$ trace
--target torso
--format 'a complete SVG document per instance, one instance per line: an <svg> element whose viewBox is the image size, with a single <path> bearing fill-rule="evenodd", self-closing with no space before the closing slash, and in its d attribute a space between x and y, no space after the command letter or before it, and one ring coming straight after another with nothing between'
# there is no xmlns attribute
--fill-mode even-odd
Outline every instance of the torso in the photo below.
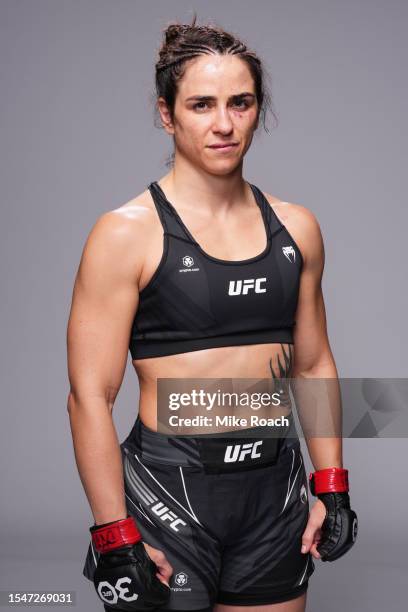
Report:
<svg viewBox="0 0 408 612"><path fill-rule="evenodd" d="M224 347L220 347L172 355L132 360L139 380L140 389L139 414L143 423L152 430L157 430L156 402L157 378L163 377L186 378L261 378L282 377L282 364L289 364L284 366L285 376L289 378L293 354L293 345L277 343ZM227 260L237 260L248 259L257 255L263 251L266 241L265 230L257 208L253 206L233 224L224 220L218 223L212 221L210 228L208 223L185 211L180 211L187 226L205 251L214 257ZM163 232L149 190L147 190L121 208L127 213L141 212L148 249L144 249L142 269L138 283L140 292L148 284L160 262L163 249ZM273 196L264 192L266 198L281 222L285 225L300 249L304 253L298 213L296 205L284 202ZM228 234L224 231L228 225Z"/></svg>

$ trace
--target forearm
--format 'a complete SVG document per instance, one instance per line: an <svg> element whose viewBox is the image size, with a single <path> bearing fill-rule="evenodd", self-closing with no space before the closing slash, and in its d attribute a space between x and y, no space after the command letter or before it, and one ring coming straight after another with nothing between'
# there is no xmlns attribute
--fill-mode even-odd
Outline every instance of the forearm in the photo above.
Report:
<svg viewBox="0 0 408 612"><path fill-rule="evenodd" d="M331 438L324 437L322 438L314 437L316 438L305 437L306 443L311 460L315 470L321 470L327 468L336 467L343 468L342 451L342 438L329 437Z"/></svg>
<svg viewBox="0 0 408 612"><path fill-rule="evenodd" d="M71 393L68 400L68 410L73 440L75 457L81 481L83 486L94 517L95 523L101 524L127 517L123 480L123 468L120 448L109 405L105 399L97 397L80 400Z"/></svg>
<svg viewBox="0 0 408 612"><path fill-rule="evenodd" d="M294 384L292 388L300 423L303 431L310 458L316 471L330 467L343 467L342 450L342 414L341 395L336 366L334 360L330 359L325 363L306 371L298 372L294 375Z"/></svg>

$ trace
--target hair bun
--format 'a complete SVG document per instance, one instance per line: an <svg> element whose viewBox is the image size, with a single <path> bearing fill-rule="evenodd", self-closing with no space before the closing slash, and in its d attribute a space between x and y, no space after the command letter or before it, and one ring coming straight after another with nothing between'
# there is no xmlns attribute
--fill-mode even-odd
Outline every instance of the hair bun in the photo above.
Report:
<svg viewBox="0 0 408 612"><path fill-rule="evenodd" d="M190 26L189 25L177 24L172 24L167 27L167 28L165 32L165 40L166 44L172 43L179 36L186 33L190 28Z"/></svg>

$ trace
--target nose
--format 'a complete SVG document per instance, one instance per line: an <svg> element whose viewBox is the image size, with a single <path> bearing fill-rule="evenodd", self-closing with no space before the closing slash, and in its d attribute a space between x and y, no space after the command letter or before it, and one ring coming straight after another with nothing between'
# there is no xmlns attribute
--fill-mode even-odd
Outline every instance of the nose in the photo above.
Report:
<svg viewBox="0 0 408 612"><path fill-rule="evenodd" d="M230 133L233 126L230 115L227 108L221 106L216 110L213 127L213 132L221 133L226 135Z"/></svg>

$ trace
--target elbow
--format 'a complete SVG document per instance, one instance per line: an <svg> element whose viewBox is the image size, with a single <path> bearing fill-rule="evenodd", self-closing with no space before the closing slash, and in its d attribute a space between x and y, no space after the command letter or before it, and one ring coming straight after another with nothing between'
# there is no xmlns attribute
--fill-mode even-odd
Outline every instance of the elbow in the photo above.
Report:
<svg viewBox="0 0 408 612"><path fill-rule="evenodd" d="M77 412L82 408L87 407L90 403L89 398L83 397L83 394L80 394L71 387L71 388L68 394L67 403L67 411L70 416Z"/></svg>
<svg viewBox="0 0 408 612"><path fill-rule="evenodd" d="M292 375L292 378L316 378L325 379L338 378L338 374L336 366L334 360L329 361L321 362L306 368L294 368Z"/></svg>
<svg viewBox="0 0 408 612"><path fill-rule="evenodd" d="M67 411L69 415L73 410L77 404L77 402L75 394L72 389L71 389L68 394L67 401Z"/></svg>
<svg viewBox="0 0 408 612"><path fill-rule="evenodd" d="M295 361L292 372L292 377L294 378L298 377L303 378L332 378L338 376L336 365L331 351L326 351L314 359L305 361L303 363Z"/></svg>
<svg viewBox="0 0 408 612"><path fill-rule="evenodd" d="M114 399L107 397L105 393L79 393L71 388L68 394L67 403L67 411L70 417L83 411L87 412L91 411L100 414L102 409L106 409L111 416L112 414L114 403Z"/></svg>

